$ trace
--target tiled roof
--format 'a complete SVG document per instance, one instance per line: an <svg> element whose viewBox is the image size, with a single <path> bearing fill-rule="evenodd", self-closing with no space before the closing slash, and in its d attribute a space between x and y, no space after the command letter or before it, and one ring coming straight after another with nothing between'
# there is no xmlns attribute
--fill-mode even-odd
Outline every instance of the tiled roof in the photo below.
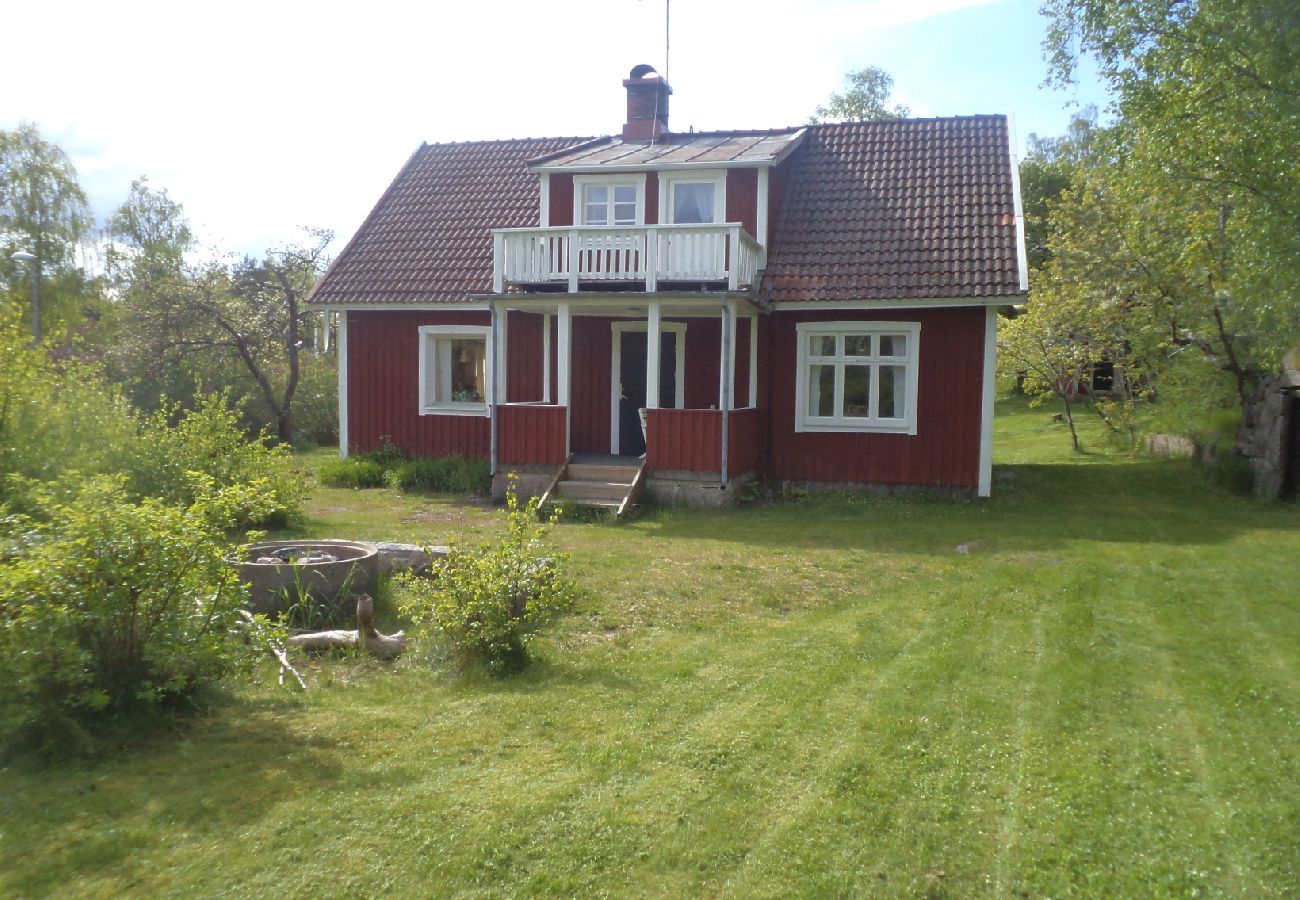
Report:
<svg viewBox="0 0 1300 900"><path fill-rule="evenodd" d="M488 293L492 288L493 244L489 229L539 225L537 176L527 171L526 161L587 142L590 138L544 138L422 145L410 159L317 286L309 301L314 304L412 303L463 302L470 293Z"/></svg>
<svg viewBox="0 0 1300 900"><path fill-rule="evenodd" d="M747 152L740 143L722 150L779 155L773 146L804 138L788 157L789 174L770 247L761 296L772 301L817 301L992 297L1019 295L1013 187L1005 116L971 117L820 125L770 132L733 132L683 136L706 143L688 145L714 162L719 145L740 137L758 140ZM459 302L492 289L492 229L536 226L539 222L537 175L528 168L630 145L617 141L582 138L553 138L424 145L413 155L312 294L312 304L415 304Z"/></svg>
<svg viewBox="0 0 1300 900"><path fill-rule="evenodd" d="M617 167L667 167L679 165L737 165L769 163L782 156L797 144L803 133L802 127L772 130L752 131L707 132L670 135L653 143L645 141L626 141L616 138L606 138L531 162L531 168L538 169L608 170Z"/></svg>
<svg viewBox="0 0 1300 900"><path fill-rule="evenodd" d="M1002 115L813 125L790 159L791 172L771 243L762 294L771 301L825 301L918 298L994 297L1020 294L1014 197L1006 118Z"/></svg>

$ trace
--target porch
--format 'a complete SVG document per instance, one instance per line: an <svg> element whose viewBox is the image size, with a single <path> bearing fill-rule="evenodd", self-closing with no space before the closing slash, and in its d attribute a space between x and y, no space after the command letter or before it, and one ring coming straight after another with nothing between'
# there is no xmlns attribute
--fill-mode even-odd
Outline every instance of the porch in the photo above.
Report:
<svg viewBox="0 0 1300 900"><path fill-rule="evenodd" d="M763 461L763 421L759 403L759 312L744 298L631 301L621 296L610 303L576 304L571 301L542 306L537 300L493 299L492 329L497 402L490 404L493 474L517 470L538 483L572 461L604 457L642 462L652 494L671 481L723 493L734 478L758 471ZM540 379L506 371L507 362L540 357ZM536 400L519 396L531 389ZM540 347L520 347L521 340Z"/></svg>

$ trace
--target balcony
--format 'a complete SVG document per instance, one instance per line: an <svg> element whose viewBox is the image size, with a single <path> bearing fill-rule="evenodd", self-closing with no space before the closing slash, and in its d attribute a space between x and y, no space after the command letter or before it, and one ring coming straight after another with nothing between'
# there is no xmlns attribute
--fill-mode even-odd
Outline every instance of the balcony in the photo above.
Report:
<svg viewBox="0 0 1300 900"><path fill-rule="evenodd" d="M718 224L517 228L494 230L494 292L502 293L507 285L558 287L573 292L602 285L644 283L645 292L658 291L660 283L719 284L731 291L750 287L754 284L763 248L736 223Z"/></svg>

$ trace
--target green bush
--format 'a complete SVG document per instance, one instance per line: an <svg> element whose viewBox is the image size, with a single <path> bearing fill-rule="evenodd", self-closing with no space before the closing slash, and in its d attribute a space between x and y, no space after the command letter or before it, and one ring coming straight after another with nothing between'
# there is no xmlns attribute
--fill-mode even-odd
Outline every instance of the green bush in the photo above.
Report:
<svg viewBox="0 0 1300 900"><path fill-rule="evenodd" d="M352 457L345 459L331 460L317 467L317 476L320 482L326 486L358 489L384 487L385 483L385 471L381 464L373 460L359 457Z"/></svg>
<svg viewBox="0 0 1300 900"><path fill-rule="evenodd" d="M460 664L480 663L497 675L521 669L529 662L528 643L537 630L573 605L578 589L562 571L566 558L547 551L545 541L548 526L538 523L536 498L521 508L512 490L507 496L506 534L500 542L453 553L432 567L431 578L401 577L405 594L400 611L411 620L417 633L427 634L440 641Z"/></svg>
<svg viewBox="0 0 1300 900"><path fill-rule="evenodd" d="M71 359L55 364L43 348L29 348L29 337L10 320L0 319L0 474L20 477L0 481L0 501L27 510L20 486L27 480L54 482L69 472L108 472L133 459L138 445L137 424L129 404L114 387L108 384L96 368Z"/></svg>
<svg viewBox="0 0 1300 900"><path fill-rule="evenodd" d="M490 468L487 461L456 456L416 459L403 462L388 471L385 477L388 484L406 491L446 492L464 494L486 494L490 489Z"/></svg>
<svg viewBox="0 0 1300 900"><path fill-rule="evenodd" d="M239 486L253 487L258 496L258 502L236 513L236 526L283 526L299 515L306 490L302 477L293 469L291 448L275 444L264 434L250 440L240 427L239 414L226 394L212 394L199 398L195 408L184 412L175 407L164 409L147 418L142 425L139 453L126 467L130 485L138 496L156 497L181 506L195 502L195 472L217 489Z"/></svg>
<svg viewBox="0 0 1300 900"><path fill-rule="evenodd" d="M0 556L0 735L8 741L20 736L47 743L56 735L84 734L84 727L111 714L142 709L160 709L227 674L254 651L237 631L247 592L225 561L224 532L237 512L259 503L241 488L204 496L185 509L150 499L133 504L118 479L91 479L69 497L35 486L29 493L42 515L39 522L15 515L2 521Z"/></svg>

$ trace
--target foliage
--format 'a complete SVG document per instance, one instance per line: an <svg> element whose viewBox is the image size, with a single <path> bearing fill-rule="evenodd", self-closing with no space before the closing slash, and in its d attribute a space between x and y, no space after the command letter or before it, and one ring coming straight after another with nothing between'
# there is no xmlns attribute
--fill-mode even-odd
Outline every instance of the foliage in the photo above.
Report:
<svg viewBox="0 0 1300 900"><path fill-rule="evenodd" d="M385 480L389 485L407 491L446 492L470 495L487 493L490 488L490 467L485 460L454 456L447 457L414 459L402 462L385 472Z"/></svg>
<svg viewBox="0 0 1300 900"><path fill-rule="evenodd" d="M171 406L147 418L136 413L97 366L72 359L56 363L42 348L29 348L16 322L0 323L0 470L12 477L0 482L0 500L33 514L30 486L35 482L50 484L93 474L122 474L131 498L154 497L174 505L189 506L198 499L198 491L242 487L256 492L257 499L235 517L238 525L282 523L296 516L305 490L287 448L271 446L265 438L248 440L225 394L199 398L192 412Z"/></svg>
<svg viewBox="0 0 1300 900"><path fill-rule="evenodd" d="M31 265L36 267L43 333L48 333L56 322L79 324L87 311L98 314L101 298L97 285L82 272L80 259L89 248L86 240L94 218L68 153L43 138L34 124L22 122L14 131L0 131L0 265L0 277L8 287L9 295L27 308L31 295ZM37 257L36 263L20 263L10 258L15 251L29 252Z"/></svg>
<svg viewBox="0 0 1300 900"><path fill-rule="evenodd" d="M334 352L313 352L300 357L300 379L294 405L294 446L304 446L314 444L319 446L338 445L338 382L337 357Z"/></svg>
<svg viewBox="0 0 1300 900"><path fill-rule="evenodd" d="M175 406L157 412L143 422L139 454L128 469L136 496L152 496L182 506L195 502L197 483L220 490L239 486L248 489L249 504L233 514L236 526L284 525L298 516L305 491L304 482L293 466L289 447L274 444L266 434L249 440L241 428L238 415L227 394L212 394L197 398L195 408L187 411Z"/></svg>
<svg viewBox="0 0 1300 900"><path fill-rule="evenodd" d="M895 81L884 69L877 66L870 66L864 69L846 74L844 93L833 93L826 105L819 105L809 121L814 124L825 122L888 120L906 118L911 114L910 108L900 102L890 106L889 102Z"/></svg>
<svg viewBox="0 0 1300 900"><path fill-rule="evenodd" d="M442 641L461 664L479 662L497 675L524 668L529 660L527 641L541 627L573 606L578 590L563 571L566 558L546 548L547 525L538 523L536 497L521 508L512 489L507 495L506 532L498 543L457 551L433 565L430 579L407 577L403 580L407 595L400 607L418 628Z"/></svg>
<svg viewBox="0 0 1300 900"><path fill-rule="evenodd" d="M379 462L359 456L330 460L320 465L315 472L321 484L332 487L360 489L384 487L385 483L385 470Z"/></svg>
<svg viewBox="0 0 1300 900"><path fill-rule="evenodd" d="M190 265L184 257L194 244L183 208L164 192L155 192L142 180L136 182L126 203L111 217L109 233L114 243L111 270L121 301L113 359L116 372L138 384L137 397L142 403L161 392L174 403L188 396L175 393L177 385L191 384L196 377L206 391L237 382L239 397L249 399L260 412L259 422L270 425L281 442L291 442L298 436L293 413L304 371L304 350L312 348L324 324L322 314L306 307L305 301L326 262L325 250L333 236L329 232L309 230L308 244L270 251L261 259L246 258L231 265L214 262ZM316 436L336 429L327 401L313 406L310 429ZM309 389L315 402L325 394L314 376Z"/></svg>
<svg viewBox="0 0 1300 900"><path fill-rule="evenodd" d="M1051 0L1043 7L1049 18L1048 52L1057 82L1070 80L1081 55L1092 56L1114 93L1117 121L1104 154L1054 222L1053 253L1070 255L1063 263L1063 276L1090 289L1128 295L1137 333L1146 338L1152 359L1191 347L1233 376L1238 404L1244 404L1259 374L1273 368L1300 333L1300 181L1294 173L1294 150L1300 140L1300 7L1288 0L1196 0L1171 4L1132 0Z"/></svg>
<svg viewBox="0 0 1300 900"><path fill-rule="evenodd" d="M99 478L66 495L50 490L36 491L41 521L12 516L2 522L6 548L0 563L0 736L56 740L105 714L165 706L230 673L250 650L236 629L247 593L225 561L224 529L233 525L232 512L257 502L241 488L207 494L185 509L151 499L134 504L119 481Z"/></svg>
<svg viewBox="0 0 1300 900"><path fill-rule="evenodd" d="M135 417L129 405L94 366L71 359L56 364L43 348L32 348L16 318L0 318L0 473L49 483L72 471L109 473L133 461L138 445ZM0 482L0 501L14 501L21 492L21 482L10 478Z"/></svg>

